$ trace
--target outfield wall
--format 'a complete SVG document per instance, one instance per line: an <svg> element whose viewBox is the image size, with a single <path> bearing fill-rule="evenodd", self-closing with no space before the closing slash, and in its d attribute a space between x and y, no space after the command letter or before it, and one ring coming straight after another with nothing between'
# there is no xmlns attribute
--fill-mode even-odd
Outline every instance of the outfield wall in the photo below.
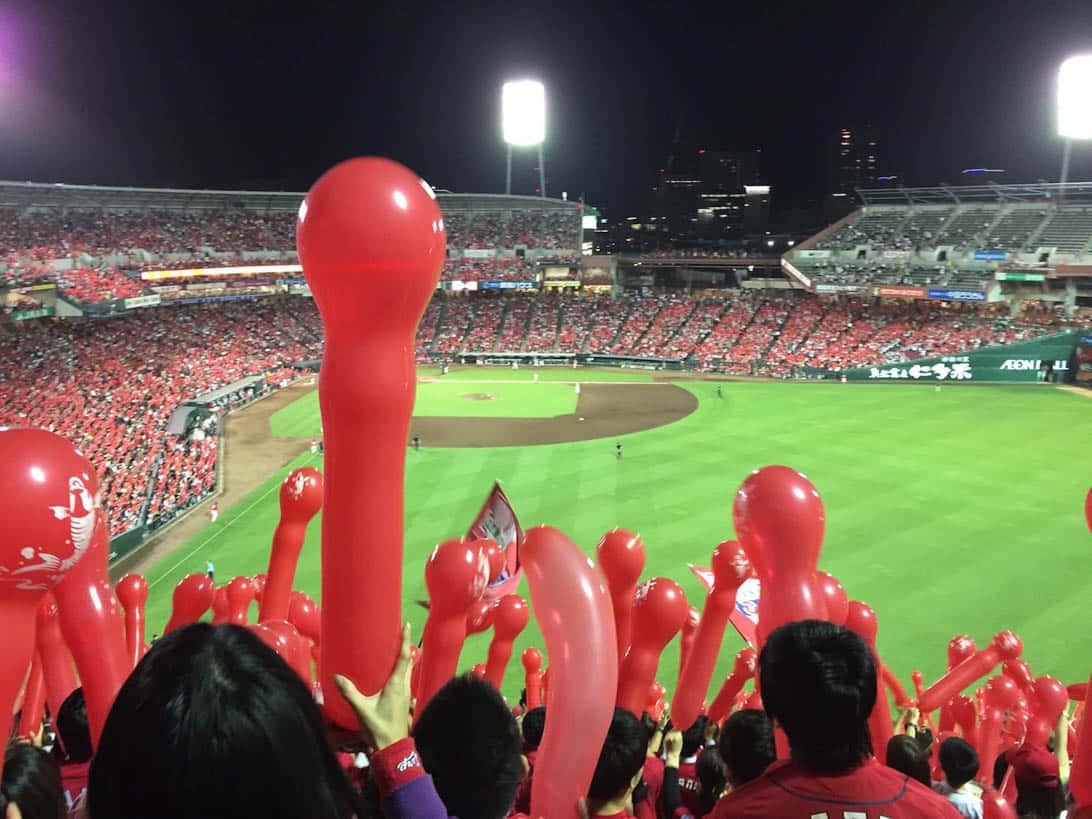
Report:
<svg viewBox="0 0 1092 819"><path fill-rule="evenodd" d="M1075 349L1082 334L1079 330L1014 344L985 348L960 354L933 357L845 370L846 379L852 381L940 382L1060 383L1073 381L1076 371ZM841 374L823 373L827 377Z"/></svg>

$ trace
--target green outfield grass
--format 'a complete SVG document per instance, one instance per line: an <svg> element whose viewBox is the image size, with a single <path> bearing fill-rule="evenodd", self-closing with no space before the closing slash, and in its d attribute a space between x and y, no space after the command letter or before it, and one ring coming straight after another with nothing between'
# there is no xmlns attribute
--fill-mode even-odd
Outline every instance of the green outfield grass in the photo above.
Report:
<svg viewBox="0 0 1092 819"><path fill-rule="evenodd" d="M638 530L649 550L645 576L665 575L676 579L699 608L704 597L686 562L707 565L715 543L732 536L731 508L734 491L751 469L766 464L785 463L806 472L822 493L827 508L827 533L820 565L840 578L853 598L865 600L878 611L880 653L910 689L910 671L919 667L930 681L943 672L948 639L965 632L982 644L999 629L1014 628L1025 641L1025 657L1037 673L1052 673L1068 683L1087 678L1092 632L1083 625L1089 593L1086 568L1092 549L1082 510L1092 450L1092 406L1086 398L1046 388L873 385L747 383L724 385L724 400L715 398L716 384L685 384L701 400L697 412L669 426L621 437L626 459L615 461L612 439L548 446L407 451L404 610L419 636L426 612L411 602L425 597L422 567L435 542L464 532L495 478L501 480L525 527L545 522L559 527L590 553L601 534L614 525ZM172 586L186 573L204 570L206 558L215 561L218 579L264 571L278 514L276 489L283 471L150 571L149 634L159 630L168 617ZM311 524L295 585L319 598L319 521ZM543 642L534 624L518 640L503 690L514 698L521 687L520 650ZM317 429L317 407L312 397L282 411L274 421L279 434L306 415ZM469 638L459 666L467 669L485 658L488 634ZM665 650L658 679L671 689L677 676L678 639ZM742 640L728 633L712 686L718 686ZM292 465L321 463L317 456L306 455Z"/></svg>
<svg viewBox="0 0 1092 819"><path fill-rule="evenodd" d="M585 383L608 382L649 382L653 380L651 372L629 369L606 369L602 370L586 369L574 370L570 368L537 368L522 367L516 370L503 367L475 368L463 367L451 367L447 376L440 376L444 380L499 381L533 381L535 373L539 376L540 381L557 381L566 382L579 381ZM421 375L427 374L423 369L417 372ZM436 374L440 371L432 369L429 373Z"/></svg>

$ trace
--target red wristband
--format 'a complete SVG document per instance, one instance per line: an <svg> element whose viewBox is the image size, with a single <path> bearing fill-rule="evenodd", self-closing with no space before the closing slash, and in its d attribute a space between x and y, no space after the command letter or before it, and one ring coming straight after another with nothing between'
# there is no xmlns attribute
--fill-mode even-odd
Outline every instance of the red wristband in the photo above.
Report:
<svg viewBox="0 0 1092 819"><path fill-rule="evenodd" d="M407 737L373 754L369 760L380 795L383 799L401 786L426 774L412 738Z"/></svg>

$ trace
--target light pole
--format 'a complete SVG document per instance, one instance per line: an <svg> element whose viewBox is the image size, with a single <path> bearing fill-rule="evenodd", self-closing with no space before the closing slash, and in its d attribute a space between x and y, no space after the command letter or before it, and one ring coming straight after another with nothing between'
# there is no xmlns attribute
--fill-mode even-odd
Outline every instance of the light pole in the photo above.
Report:
<svg viewBox="0 0 1092 819"><path fill-rule="evenodd" d="M1072 140L1092 140L1092 54L1072 56L1063 62L1059 69L1057 91L1058 115L1058 133L1065 141L1060 181L1063 185L1067 182L1072 144ZM1060 201L1064 199L1064 187L1060 192Z"/></svg>
<svg viewBox="0 0 1092 819"><path fill-rule="evenodd" d="M545 136L545 94L543 84L535 79L505 82L502 88L502 130L507 149L506 176L506 194L511 194L512 147L536 147L538 152L539 190L542 197L546 197L543 150L542 146Z"/></svg>

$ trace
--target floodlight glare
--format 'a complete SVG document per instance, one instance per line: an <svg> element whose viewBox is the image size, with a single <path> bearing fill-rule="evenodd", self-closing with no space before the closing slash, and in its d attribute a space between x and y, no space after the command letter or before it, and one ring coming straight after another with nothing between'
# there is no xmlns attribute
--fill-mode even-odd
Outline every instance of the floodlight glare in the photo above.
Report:
<svg viewBox="0 0 1092 819"><path fill-rule="evenodd" d="M503 136L506 143L512 146L533 146L541 144L545 137L545 95L543 83L532 80L506 82L502 89L502 118Z"/></svg>
<svg viewBox="0 0 1092 819"><path fill-rule="evenodd" d="M1059 135L1068 139L1092 139L1092 55L1081 55L1071 57L1061 64L1058 76L1058 127Z"/></svg>

